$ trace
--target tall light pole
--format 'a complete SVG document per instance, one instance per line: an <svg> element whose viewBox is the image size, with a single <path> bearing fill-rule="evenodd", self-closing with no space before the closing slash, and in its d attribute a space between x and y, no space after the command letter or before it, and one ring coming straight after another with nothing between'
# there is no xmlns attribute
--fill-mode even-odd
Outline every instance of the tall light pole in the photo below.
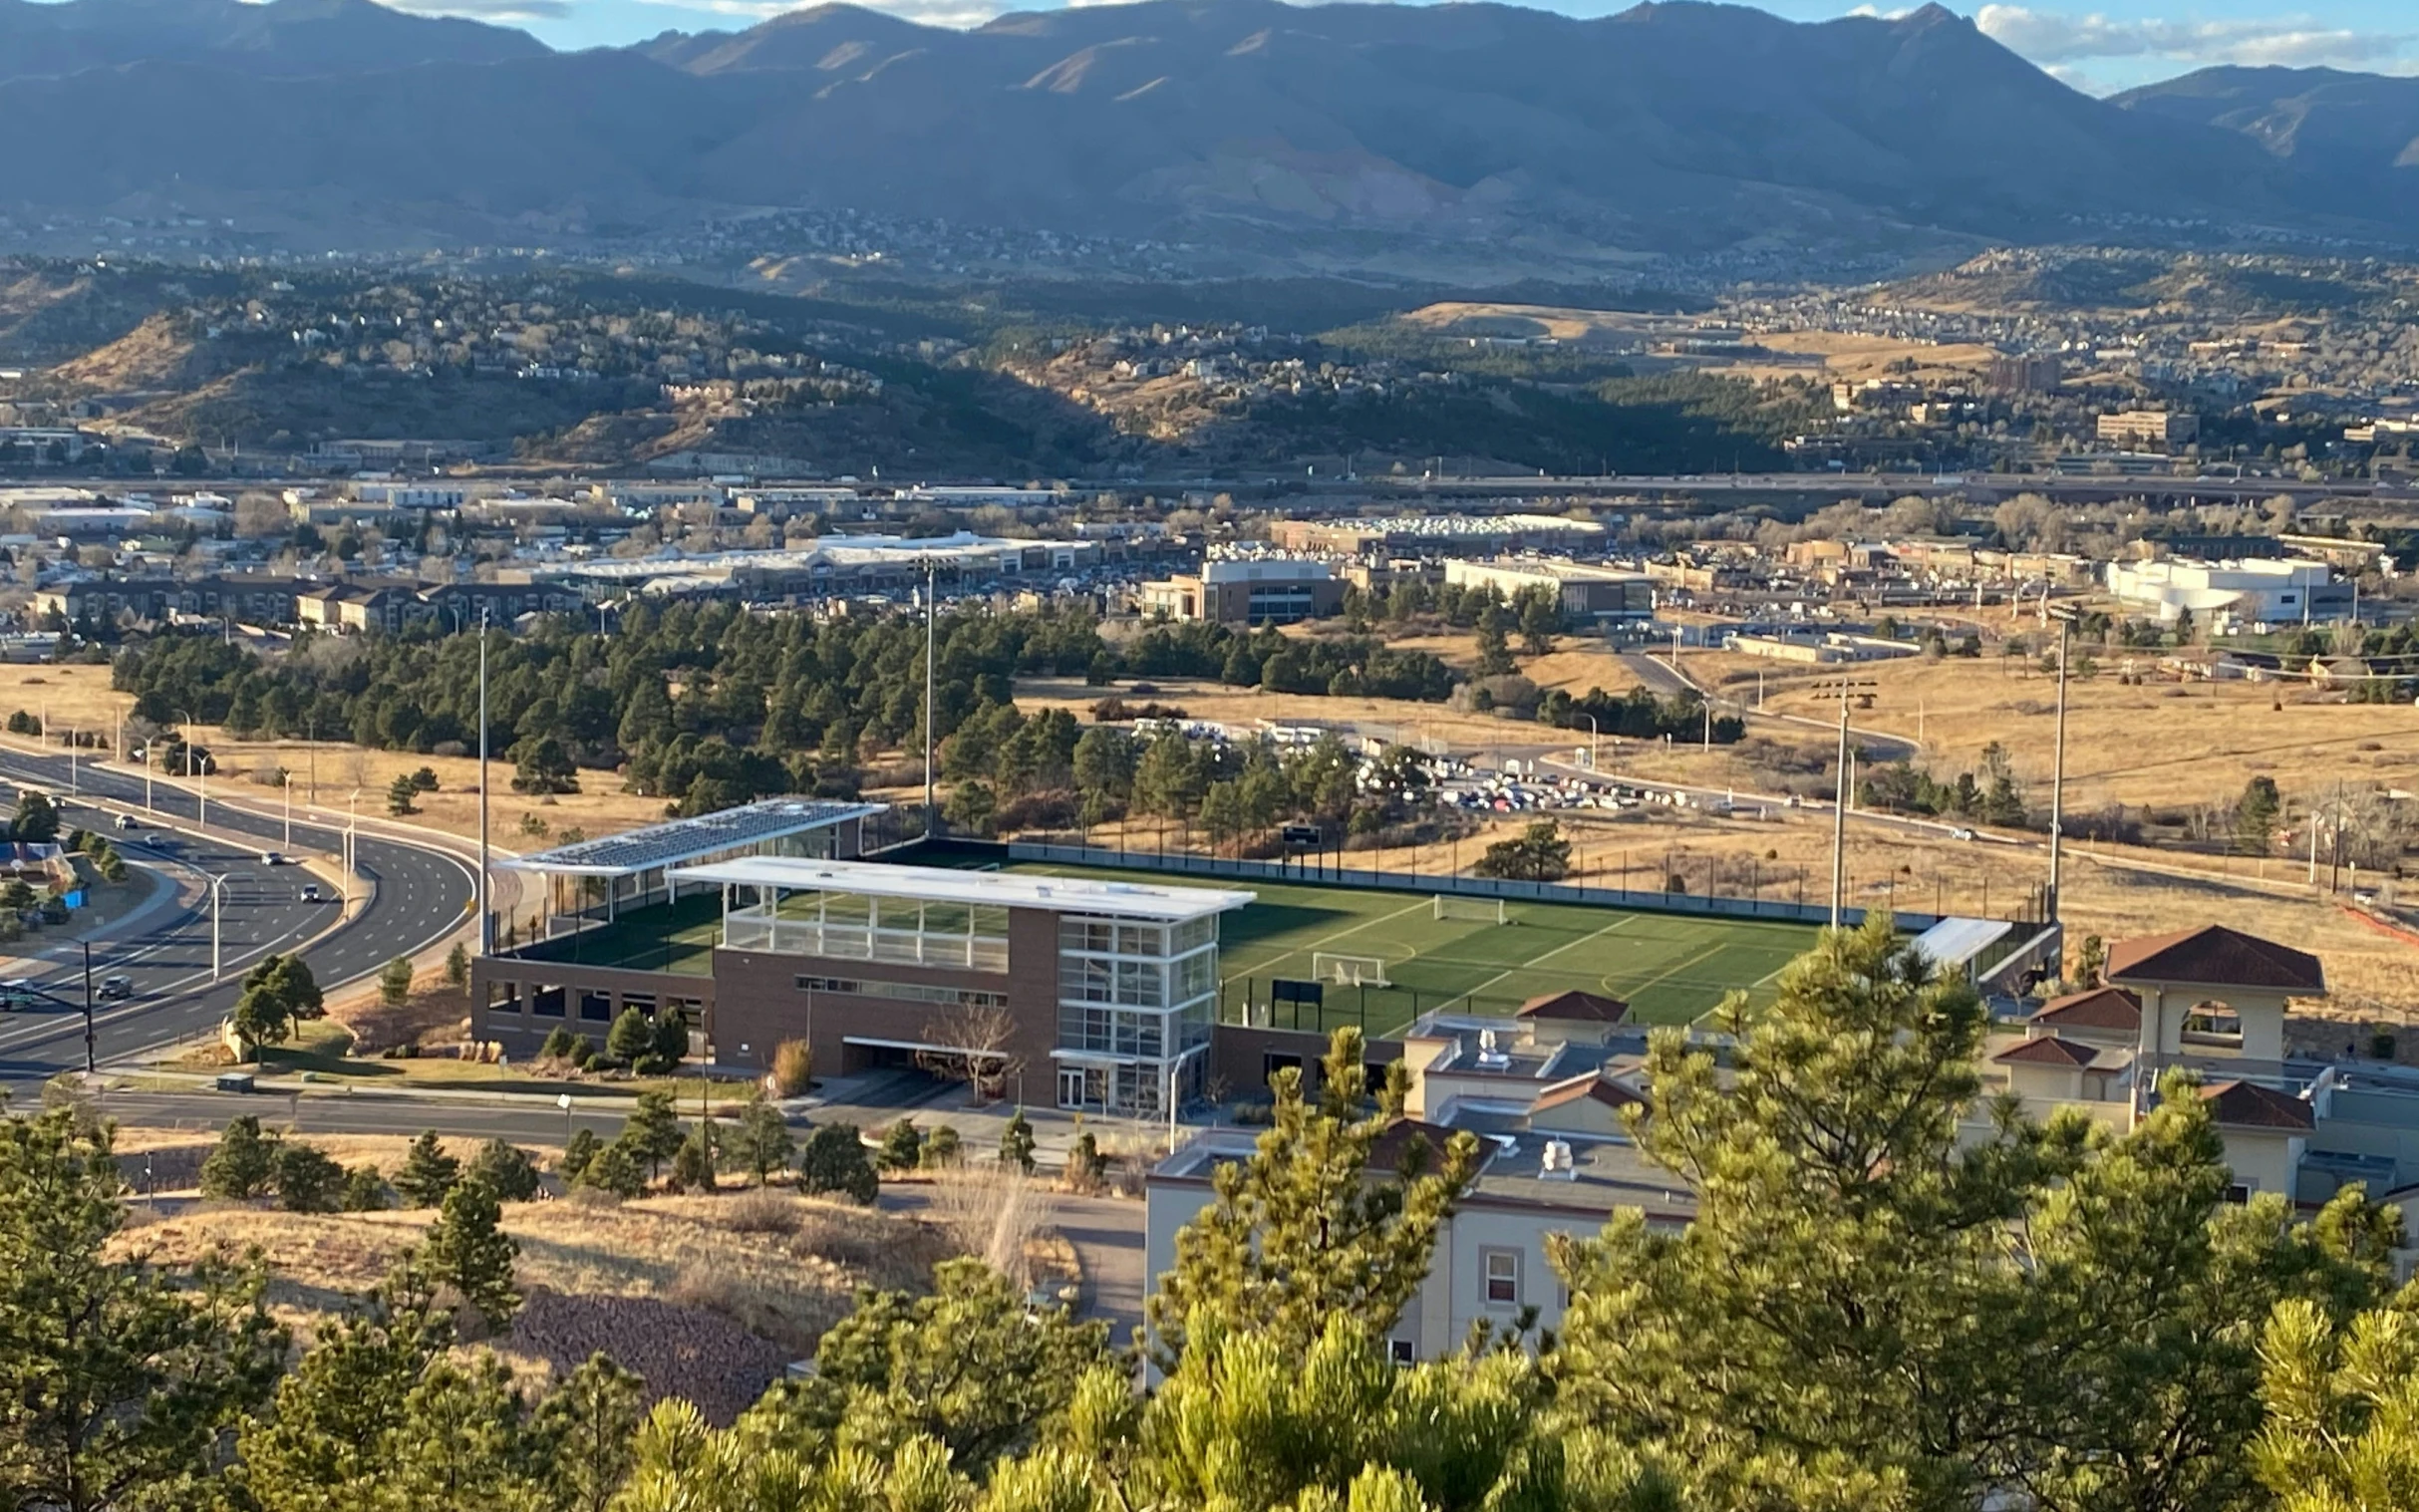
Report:
<svg viewBox="0 0 2419 1512"><path fill-rule="evenodd" d="M941 832L935 792L935 653L936 645L937 561L928 555L925 560L927 580L925 594L927 629L924 727L924 744L925 831L928 838L936 836Z"/></svg>
<svg viewBox="0 0 2419 1512"><path fill-rule="evenodd" d="M291 815L291 772L281 769L281 791L283 806L283 842L290 850L292 846Z"/></svg>
<svg viewBox="0 0 2419 1512"><path fill-rule="evenodd" d="M1598 768L1598 755L1600 736L1598 717L1583 711L1581 716L1588 721L1591 733L1590 756L1590 770L1594 773Z"/></svg>
<svg viewBox="0 0 2419 1512"><path fill-rule="evenodd" d="M1842 926L1845 882L1844 863L1845 816L1848 794L1848 689L1844 680L1837 691L1839 711L1831 886L1830 927L1836 929Z"/></svg>
<svg viewBox="0 0 2419 1512"><path fill-rule="evenodd" d="M2063 811L2062 790L2065 748L2069 651L2075 611L2071 605L2059 605L2044 611L2056 619L2059 631L2050 836L2048 844L2048 872L2045 914L2049 923L2058 922L2061 880Z"/></svg>
<svg viewBox="0 0 2419 1512"><path fill-rule="evenodd" d="M478 916L476 934L479 955L490 955L492 946L489 905L488 711L487 654L488 607L481 604L478 655L479 696L478 701L479 734L478 830L479 871L475 893L475 905Z"/></svg>
<svg viewBox="0 0 2419 1512"><path fill-rule="evenodd" d="M216 983L222 976L222 898L224 885L235 877L234 873L211 876L211 891L212 905L211 920L212 936L211 981Z"/></svg>
<svg viewBox="0 0 2419 1512"><path fill-rule="evenodd" d="M349 905L352 890L357 877L357 817L356 806L361 789L355 788L348 796L348 818L344 843L345 901Z"/></svg>
<svg viewBox="0 0 2419 1512"><path fill-rule="evenodd" d="M76 727L71 724L68 731L68 751L70 761L70 795L77 793L79 789L77 732Z"/></svg>

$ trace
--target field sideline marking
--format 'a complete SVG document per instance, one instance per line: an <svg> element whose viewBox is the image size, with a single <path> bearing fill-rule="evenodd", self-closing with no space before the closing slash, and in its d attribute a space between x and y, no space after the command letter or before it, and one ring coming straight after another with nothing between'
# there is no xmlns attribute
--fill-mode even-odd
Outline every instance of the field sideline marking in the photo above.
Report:
<svg viewBox="0 0 2419 1512"><path fill-rule="evenodd" d="M1273 965L1297 954L1315 954L1320 948L1357 931L1392 920L1420 908L1433 906L1424 900L1387 914L1371 917L1300 946L1289 949L1269 958L1266 963L1222 978L1222 984L1239 976L1250 978L1270 970ZM1413 947L1404 960L1417 958L1420 953Z"/></svg>
<svg viewBox="0 0 2419 1512"><path fill-rule="evenodd" d="M1630 913L1591 933L1570 941L1531 960L1505 969L1493 977L1462 993L1454 995L1466 1001L1474 999L1479 992L1495 985L1517 972L1533 969L1562 952L1588 943L1637 921L1644 914Z"/></svg>

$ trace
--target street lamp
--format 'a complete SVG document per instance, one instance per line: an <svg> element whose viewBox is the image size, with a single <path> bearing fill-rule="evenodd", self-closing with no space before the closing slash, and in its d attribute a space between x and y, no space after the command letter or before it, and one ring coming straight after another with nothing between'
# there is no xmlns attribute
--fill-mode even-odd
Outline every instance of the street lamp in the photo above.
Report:
<svg viewBox="0 0 2419 1512"><path fill-rule="evenodd" d="M222 897L225 884L244 874L229 873L211 876L212 911L211 916L212 939L211 982L216 983L222 976Z"/></svg>
<svg viewBox="0 0 2419 1512"><path fill-rule="evenodd" d="M181 712L187 734L184 741L186 757L187 774L197 776L197 827L206 829L206 768L195 761L193 755L194 742L190 733L200 724L189 709Z"/></svg>
<svg viewBox="0 0 2419 1512"><path fill-rule="evenodd" d="M348 794L348 818L344 842L344 902L349 905L352 891L357 875L357 816L356 805L362 789L356 788Z"/></svg>
<svg viewBox="0 0 2419 1512"><path fill-rule="evenodd" d="M563 1112L565 1119L565 1147L569 1146L572 1136L572 1118L573 1100L568 1092L559 1093L556 1100L558 1108Z"/></svg>
<svg viewBox="0 0 2419 1512"><path fill-rule="evenodd" d="M292 846L291 815L291 773L280 767L281 791L283 807L283 842L290 850Z"/></svg>
<svg viewBox="0 0 2419 1512"><path fill-rule="evenodd" d="M1597 771L1599 765L1598 756L1598 750L1600 735L1598 717L1583 711L1581 716L1588 721L1591 733L1590 759L1589 765L1591 772Z"/></svg>

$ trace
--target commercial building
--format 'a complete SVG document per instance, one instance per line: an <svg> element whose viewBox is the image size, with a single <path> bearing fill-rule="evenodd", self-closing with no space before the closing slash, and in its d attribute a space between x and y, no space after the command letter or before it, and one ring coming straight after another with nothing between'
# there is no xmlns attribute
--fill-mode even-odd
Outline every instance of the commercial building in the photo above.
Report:
<svg viewBox="0 0 2419 1512"><path fill-rule="evenodd" d="M1210 561L1198 573L1142 583L1137 604L1143 616L1236 625L1286 624L1333 615L1340 609L1346 587L1326 561L1283 558Z"/></svg>
<svg viewBox="0 0 2419 1512"><path fill-rule="evenodd" d="M1272 542L1281 549L1313 555L1361 556L1372 553L1405 556L1480 556L1520 550L1565 552L1601 547L1606 533L1602 523L1526 513L1466 514L1412 515L1333 521L1284 520L1272 526Z"/></svg>
<svg viewBox="0 0 2419 1512"><path fill-rule="evenodd" d="M1574 623L1599 625L1616 629L1641 627L1652 620L1655 609L1655 583L1647 574L1550 559L1502 559L1479 561L1452 559L1444 564L1444 582L1470 588L1493 588L1507 599L1529 589L1544 588L1556 593L1565 616Z"/></svg>
<svg viewBox="0 0 2419 1512"><path fill-rule="evenodd" d="M2329 621L2350 615L2356 588L2350 581L2337 581L2328 563L2288 558L2259 558L2213 562L2189 559L2108 563L2104 579L2109 592L2132 610L2149 614L2167 625L2189 612L2200 623L2215 615L2251 625Z"/></svg>
<svg viewBox="0 0 2419 1512"><path fill-rule="evenodd" d="M2047 393L2055 390L2062 381L2062 361L2054 354L1994 357L1988 367L1986 381L1991 390L2013 394Z"/></svg>
<svg viewBox="0 0 2419 1512"><path fill-rule="evenodd" d="M762 602L798 601L908 591L923 583L929 563L947 586L1027 580L1078 572L1107 558L1103 542L992 537L961 531L943 537L911 538L872 534L818 537L812 546L791 550L744 550L631 559L591 559L499 571L498 578L559 585L590 600L681 593L707 593Z"/></svg>
<svg viewBox="0 0 2419 1512"><path fill-rule="evenodd" d="M2102 415L2096 421L2096 437L2102 443L2125 449L2154 448L2180 445L2197 441L2199 433L2198 415L2151 410L2135 410Z"/></svg>

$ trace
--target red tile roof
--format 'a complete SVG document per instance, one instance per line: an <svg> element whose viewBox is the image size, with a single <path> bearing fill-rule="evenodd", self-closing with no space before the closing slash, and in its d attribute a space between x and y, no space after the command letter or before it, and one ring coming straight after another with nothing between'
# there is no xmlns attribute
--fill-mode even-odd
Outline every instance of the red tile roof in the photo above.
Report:
<svg viewBox="0 0 2419 1512"><path fill-rule="evenodd" d="M2104 986L2051 999L2026 1022L2060 1029L2098 1030L2128 1033L2139 1033L2141 1006L2138 996L2123 988Z"/></svg>
<svg viewBox="0 0 2419 1512"><path fill-rule="evenodd" d="M1577 990L1540 995L1525 1002L1516 1012L1517 1018L1591 1022L1610 1024L1624 1022L1630 1006L1622 1000Z"/></svg>
<svg viewBox="0 0 2419 1512"><path fill-rule="evenodd" d="M2093 1047L2054 1037L2045 1037L2026 1040L1993 1057L1995 1062L2051 1065L2066 1068L2074 1068L2086 1065L2096 1058L2098 1051Z"/></svg>
<svg viewBox="0 0 2419 1512"><path fill-rule="evenodd" d="M2199 1096L2210 1105L2216 1121L2223 1125L2304 1131L2314 1129L2314 1111L2308 1102L2265 1085L2237 1079L2206 1084L2199 1088Z"/></svg>
<svg viewBox="0 0 2419 1512"><path fill-rule="evenodd" d="M1615 1108L1631 1105L1645 1105L1645 1099L1627 1087L1594 1070L1548 1085L1532 1104L1535 1109L1548 1109L1561 1106L1582 1098L1589 1098Z"/></svg>
<svg viewBox="0 0 2419 1512"><path fill-rule="evenodd" d="M2261 989L2305 996L2320 995L2326 991L2321 963L2313 955L2221 926L2212 925L2174 934L2119 941L2109 948L2107 975L2110 979Z"/></svg>

